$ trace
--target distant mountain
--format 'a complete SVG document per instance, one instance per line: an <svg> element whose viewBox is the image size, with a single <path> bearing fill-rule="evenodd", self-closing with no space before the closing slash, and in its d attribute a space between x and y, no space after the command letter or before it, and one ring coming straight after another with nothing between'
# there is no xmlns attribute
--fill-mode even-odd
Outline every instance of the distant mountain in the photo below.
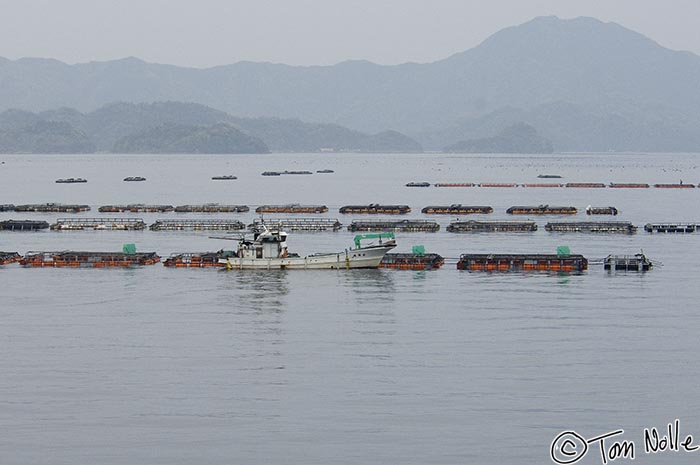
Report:
<svg viewBox="0 0 700 465"><path fill-rule="evenodd" d="M116 142L120 139L150 129L165 125L198 126L211 126L218 123L231 121L231 116L221 111L198 104L175 102L157 102L150 104L116 103L106 105L88 113L82 113L74 109L64 108L42 112L37 115L43 119L57 121L65 121L84 131L94 142L100 151L112 151Z"/></svg>
<svg viewBox="0 0 700 465"><path fill-rule="evenodd" d="M230 132L225 140L230 142L230 146L222 146L201 138L189 139L188 145L197 140L203 145L196 147L189 145L193 153L211 153L212 147L220 147L221 153L239 153L241 147L248 147L255 153L274 151L308 152L329 149L337 151L384 152L419 152L423 149L416 141L393 130L371 135L332 124L309 123L291 119L269 118L239 118L200 104L176 102L157 102L149 104L117 103L107 105L89 113L82 113L74 109L64 108L35 113L18 110L10 110L0 113L0 131L16 130L43 121L52 121L66 124L88 137L95 150L105 152L132 152L141 150L147 153L178 152L187 145L179 137L181 131L190 131L194 128L211 128L222 123L237 129L237 133ZM250 139L256 139L254 145Z"/></svg>
<svg viewBox="0 0 700 465"><path fill-rule="evenodd" d="M232 125L224 123L219 123L208 127L166 124L153 128L122 138L115 143L113 151L119 153L194 153L217 154L268 153L269 149L262 141L245 133Z"/></svg>
<svg viewBox="0 0 700 465"><path fill-rule="evenodd" d="M367 137L363 140L359 142L360 151L371 152L422 152L422 146L416 141L396 131L388 130Z"/></svg>
<svg viewBox="0 0 700 465"><path fill-rule="evenodd" d="M383 66L364 61L350 61L331 66L290 66L278 64L245 62L205 69L197 69L147 63L135 58L70 65L55 60L26 58L15 61L0 59L0 110L14 108L38 112L67 106L88 113L114 101L147 102L174 100L200 103L243 118L272 117L326 122L369 134L391 129L419 137L425 146L443 146L457 141L440 140L439 133L468 121L487 120L515 108L518 114L509 119L521 120L522 115L533 117L524 121L549 138L549 126L567 129L552 139L556 149L592 150L599 132L603 131L605 140L597 146L615 149L696 150L700 123L700 57L692 53L672 51L635 32L614 23L605 23L588 17L564 20L553 17L538 17L526 23L499 31L476 47L435 63ZM570 122L562 126L557 120L543 121L552 104L563 110L569 104L575 113L562 115ZM103 126L105 140L115 140L120 128ZM623 132L605 131L611 122ZM642 144L636 134L646 135Z"/></svg>
<svg viewBox="0 0 700 465"><path fill-rule="evenodd" d="M460 141L444 148L444 152L469 153L552 153L553 149L551 141L540 136L535 128L527 124L520 123L506 127L494 136L490 137Z"/></svg>
<svg viewBox="0 0 700 465"><path fill-rule="evenodd" d="M94 153L95 147L85 134L67 123L44 121L39 120L24 126L17 126L4 130L0 130L0 153ZM18 113L14 115L23 118L28 115Z"/></svg>
<svg viewBox="0 0 700 465"><path fill-rule="evenodd" d="M30 126L38 122L44 120L38 115L27 111L11 109L0 113L0 131L8 131L15 130Z"/></svg>
<svg viewBox="0 0 700 465"><path fill-rule="evenodd" d="M374 152L422 152L422 146L415 140L405 135L395 131L385 131L375 134L367 134L333 124L306 123L296 119L264 118L234 118L230 121L267 142L273 150L278 151L303 152L316 151L323 149L331 149L335 151Z"/></svg>
<svg viewBox="0 0 700 465"><path fill-rule="evenodd" d="M480 138L497 133L514 124L525 122L536 129L540 135L551 141L555 150L564 152L589 151L605 152L609 151L676 152L693 152L700 151L700 124L690 119L678 118L660 109L635 118L615 112L603 114L587 109L582 106L560 102L535 106L527 110L518 108L506 107L480 117L462 119L450 126L415 135L422 142L426 150L440 150L444 147L466 139Z"/></svg>

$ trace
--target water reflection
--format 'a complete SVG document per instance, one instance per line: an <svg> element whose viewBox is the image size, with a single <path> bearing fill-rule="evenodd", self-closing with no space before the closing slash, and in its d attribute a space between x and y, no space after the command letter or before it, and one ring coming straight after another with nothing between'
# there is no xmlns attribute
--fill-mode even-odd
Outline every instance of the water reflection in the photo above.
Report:
<svg viewBox="0 0 700 465"><path fill-rule="evenodd" d="M345 288L349 290L352 297L359 303L379 303L394 302L396 297L395 288L395 279L391 270L373 269L359 269L355 270L349 270L343 274Z"/></svg>
<svg viewBox="0 0 700 465"><path fill-rule="evenodd" d="M341 350L352 360L352 366L365 370L392 365L393 347L397 333L396 303L397 289L397 279L395 270L351 270L343 275L345 291L353 304L347 307L347 331L342 342Z"/></svg>
<svg viewBox="0 0 700 465"><path fill-rule="evenodd" d="M225 281L230 293L229 300L226 305L234 311L229 329L231 336L232 352L239 361L239 370L248 373L240 379L245 383L254 382L263 385L277 385L286 383L284 376L275 372L284 368L284 348L286 344L284 316L288 307L287 299L289 292L288 272L283 270L245 270L243 271L222 271L220 275Z"/></svg>
<svg viewBox="0 0 700 465"><path fill-rule="evenodd" d="M230 281L229 288L235 289L235 304L242 309L249 309L258 312L283 312L286 302L286 297L289 293L288 270L247 270L243 271L221 271Z"/></svg>

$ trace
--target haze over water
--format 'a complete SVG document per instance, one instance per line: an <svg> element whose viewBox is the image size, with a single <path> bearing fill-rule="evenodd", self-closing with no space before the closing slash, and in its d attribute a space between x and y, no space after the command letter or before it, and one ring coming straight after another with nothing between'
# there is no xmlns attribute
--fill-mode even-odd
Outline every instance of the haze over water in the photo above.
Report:
<svg viewBox="0 0 700 465"><path fill-rule="evenodd" d="M5 295L0 308L0 461L4 464L233 464L487 464L550 463L548 447L558 432L572 428L588 438L620 428L638 445L637 463L697 463L694 454L643 455L642 430L681 419L682 434L700 434L700 403L697 398L698 294L700 235L650 235L641 229L646 222L699 222L697 189L589 189L405 188L407 181L537 183L537 174L561 174L564 182L699 183L697 156L676 154L444 155L279 154L259 156L36 156L1 156L1 203L86 203L94 210L79 215L0 212L0 219L55 219L59 217L138 217L150 224L157 218L237 218L249 224L256 214L99 214L99 205L130 203L183 205L209 202L250 205L296 203L325 204L346 225L362 216L337 214L341 205L368 203L410 204L413 213L395 218L437 219L443 228L439 233L396 233L400 253L418 244L451 259L462 253L554 253L560 244L591 259L640 251L664 264L647 273L608 273L596 264L580 275L457 272L453 260L437 271L421 272L390 270L226 272L212 269L167 269L161 265L132 269L25 269L13 264L0 268ZM160 255L234 247L234 242L209 239L211 232L0 232L0 250L120 250L123 243L135 242L139 251L156 251ZM538 232L514 234L449 234L444 229L454 217L420 215L422 206L455 203L493 206L494 215L465 215L461 219L527 219L504 214L508 206L549 204L578 207L577 216L529 218L539 223ZM641 228L636 235L557 234L544 231L546 221L586 221L630 221ZM301 254L342 250L352 244L353 233L290 233L289 248ZM328 168L336 173L262 178L259 173L270 170L316 170ZM618 207L618 217L586 217L586 205ZM88 184L54 184L63 177L87 177ZM237 181L210 181L211 175L238 175ZM581 463L600 463L597 447ZM126 176L145 176L146 183L124 183Z"/></svg>

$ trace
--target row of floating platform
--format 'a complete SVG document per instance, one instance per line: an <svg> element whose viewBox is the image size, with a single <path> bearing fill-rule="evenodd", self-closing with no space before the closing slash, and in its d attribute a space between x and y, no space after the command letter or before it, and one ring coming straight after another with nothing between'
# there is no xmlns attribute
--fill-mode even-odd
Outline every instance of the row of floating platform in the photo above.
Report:
<svg viewBox="0 0 700 465"><path fill-rule="evenodd" d="M171 205L153 205L139 204L117 205L107 205L99 207L98 211L104 213L119 213L123 212L138 213L163 213L167 212L190 213L194 212L213 213L244 213L250 211L249 207L244 205L222 205L214 203L209 204L173 206Z"/></svg>
<svg viewBox="0 0 700 465"><path fill-rule="evenodd" d="M312 171L304 170L294 170L292 171L287 170L283 171L265 171L260 174L263 176L272 176L293 175L310 175L314 173ZM334 173L334 170L330 169L323 169L321 170L317 170L316 173L323 174Z"/></svg>
<svg viewBox="0 0 700 465"><path fill-rule="evenodd" d="M293 231L307 231L311 232L320 231L339 231L342 227L342 223L336 218L319 218L315 217L305 218L300 218L275 218L273 222L281 228L281 229ZM261 228L264 220L256 219L252 223L248 225L248 228L254 230Z"/></svg>
<svg viewBox="0 0 700 465"><path fill-rule="evenodd" d="M95 252L67 251L59 252L29 252L18 261L21 265L29 267L71 267L76 268L80 267L85 268L126 267L151 265L160 262L160 257L154 252L141 253Z"/></svg>
<svg viewBox="0 0 700 465"><path fill-rule="evenodd" d="M31 212L54 213L77 213L90 211L91 207L89 205L77 204L43 203L45 204L29 204L19 205L5 204L0 207L0 211Z"/></svg>
<svg viewBox="0 0 700 465"><path fill-rule="evenodd" d="M411 212L409 205L386 205L376 204L359 205L350 205L339 207L339 213L344 214L406 214Z"/></svg>
<svg viewBox="0 0 700 465"><path fill-rule="evenodd" d="M456 221L447 226L446 231L452 233L493 232L532 232L537 231L538 227L535 222L492 221Z"/></svg>
<svg viewBox="0 0 700 465"><path fill-rule="evenodd" d="M417 254L401 253L387 253L383 258L379 266L381 268L408 270L428 270L439 269L445 262L444 258L438 254L432 253Z"/></svg>
<svg viewBox="0 0 700 465"><path fill-rule="evenodd" d="M696 188L694 184L676 183L658 183L654 184L642 183L614 183L580 182L558 183L554 182L546 183L522 183L500 182L483 182L479 183L465 182L440 182L432 184L428 182L408 182L406 187L455 187L507 188L525 187L530 188L644 188ZM265 171L260 174L263 176L304 175L312 175L314 171L304 170L287 170L283 171ZM88 183L86 178L60 178L54 182L62 184ZM140 176L129 176L122 180L126 182L144 182L147 178ZM236 180L238 176L230 175L219 175L211 177L212 180ZM335 173L330 169L316 170L316 173ZM559 178L562 176L550 175L539 176L539 178Z"/></svg>
<svg viewBox="0 0 700 465"><path fill-rule="evenodd" d="M26 267L41 268L47 267L62 268L117 268L153 265L162 260L155 252L137 253L133 250L122 252L95 252L73 251L47 252L28 252L24 257L15 252L0 252L0 266L16 263ZM526 272L531 271L577 273L588 269L588 260L582 255L557 253L559 254L461 254L456 265L457 270L496 272ZM404 270L431 270L441 268L445 261L444 257L434 253L424 254L390 253L385 255L379 267ZM224 267L219 261L223 251L198 253L174 253L162 263L165 267L186 268ZM604 270L647 271L653 267L653 262L641 253L633 255L609 255L601 260Z"/></svg>
<svg viewBox="0 0 700 465"><path fill-rule="evenodd" d="M7 220L5 221L0 221L0 230L9 231L35 231L49 228L49 223L45 221L23 220Z"/></svg>
<svg viewBox="0 0 700 465"><path fill-rule="evenodd" d="M573 232L596 233L612 233L633 234L637 232L637 227L629 222L621 222L550 222L545 225L545 230L552 232Z"/></svg>
<svg viewBox="0 0 700 465"><path fill-rule="evenodd" d="M410 220L409 219L396 221L388 220L358 220L354 221L347 227L348 231L355 232L387 231L408 232L439 232L440 226L437 222L429 220Z"/></svg>
<svg viewBox="0 0 700 465"><path fill-rule="evenodd" d="M153 213L173 212L180 213L242 213L249 212L250 208L245 205L224 205L213 203L207 204L173 206L171 205L149 205L141 204L119 205L108 205L99 207L99 212L125 212L140 213L144 212ZM328 207L324 205L310 205L289 204L285 205L263 205L256 208L255 213L328 213Z"/></svg>
<svg viewBox="0 0 700 465"><path fill-rule="evenodd" d="M46 229L58 231L106 230L137 231L148 229L152 231L240 231L247 228L253 230L260 228L263 222L260 218L247 225L240 220L232 219L158 219L149 226L141 218L59 218L53 225L45 221L23 220L12 220L0 221L0 230L9 231L36 231ZM385 219L375 220L353 220L346 230L353 232L391 231L398 232L439 232L440 224L433 220L411 219L395 220ZM627 221L570 221L568 222L547 222L544 229L550 232L607 233L635 234L639 228ZM537 222L530 221L469 221L452 221L445 230L451 233L492 232L533 232L538 230ZM337 218L297 218L278 218L273 222L283 229L294 231L339 231L343 225ZM694 233L700 230L700 223L648 223L643 226L645 231L651 233Z"/></svg>
<svg viewBox="0 0 700 465"><path fill-rule="evenodd" d="M493 208L490 206L471 206L459 204L451 204L453 205L431 206L424 207L420 212L424 214L448 214L452 215L459 214L488 214L493 213Z"/></svg>
<svg viewBox="0 0 700 465"><path fill-rule="evenodd" d="M588 269L589 261L583 255L563 253L559 254L462 254L457 263L457 270L496 272L558 272L579 273ZM600 260L604 270L613 271L635 271L642 272L652 270L653 262L642 253L631 255L609 255Z"/></svg>
<svg viewBox="0 0 700 465"><path fill-rule="evenodd" d="M142 219L134 218L59 218L56 223L50 225L50 229L59 231L82 230L121 230L125 231L142 230L146 229L146 224Z"/></svg>
<svg viewBox="0 0 700 465"><path fill-rule="evenodd" d="M532 188L648 188L652 187L657 188L696 188L695 184L686 184L681 182L677 184L673 183L658 183L654 184L642 183L612 183L582 182L558 183L554 182L546 183L521 183L499 182L474 183L470 182L440 182L432 184L428 182L410 182L405 185L407 187L469 187L492 188L515 188L519 187ZM304 175L312 175L313 171L303 170L265 171L260 174L263 176ZM87 179L81 178L63 178L55 180L55 183L63 184L88 183ZM236 180L238 176L230 175L220 175L211 177L212 180ZM141 182L146 181L146 177L136 176L132 176L122 179L126 182ZM315 173L332 173L335 171L328 169L318 170Z"/></svg>
<svg viewBox="0 0 700 465"><path fill-rule="evenodd" d="M261 174L264 176L299 175L309 175L314 173L306 170L301 171L266 171ZM83 183L87 183L89 180L80 177L76 178L61 178L56 180L55 183L64 184ZM234 175L218 175L211 177L211 180L236 180L239 178ZM139 176L130 176L123 179L126 182L143 182L147 180L145 177ZM316 173L334 173L334 170L328 169L323 169L321 170L317 170Z"/></svg>
<svg viewBox="0 0 700 465"><path fill-rule="evenodd" d="M237 220L191 219L177 219L169 220L158 220L148 227L152 231L196 231L200 230L213 231L239 231L245 229L246 225L242 222Z"/></svg>
<svg viewBox="0 0 700 465"><path fill-rule="evenodd" d="M482 271L552 271L575 272L585 271L588 267L588 260L581 255L522 255L500 254L462 254L457 264L457 270Z"/></svg>
<svg viewBox="0 0 700 465"><path fill-rule="evenodd" d="M453 204L449 205L437 205L424 207L421 211L422 214L451 215L480 214L491 214L495 210L490 206ZM578 208L571 206L553 206L545 204L546 205L528 206L512 206L507 209L505 213L516 215L574 215L578 213ZM355 205L340 207L339 212L343 214L406 214L411 212L409 205L391 205L369 204L367 205ZM618 215L618 209L612 206L600 207L596 207L588 206L585 211L588 215Z"/></svg>
<svg viewBox="0 0 700 465"><path fill-rule="evenodd" d="M98 208L99 213L165 213L169 212L184 213L245 213L251 211L247 205L226 205L214 203L207 204L174 206L170 205L129 204L123 205L105 205ZM43 204L10 205L10 204L0 205L0 211L33 212L52 213L78 213L90 211L91 207L87 205L79 205L49 203ZM435 205L422 208L421 214L441 215L491 214L495 210L490 206L453 204L449 205ZM325 205L284 204L286 205L262 205L255 208L255 213L295 214L321 214L328 213L329 208ZM340 214L406 214L411 212L411 208L407 205L392 205L369 204L365 205L349 205L338 208ZM512 206L505 211L509 214L532 214L543 215L547 214L558 215L565 214L572 215L578 213L578 208L571 206L561 206L540 205L536 206ZM588 206L584 211L590 215L618 215L618 209L612 206L598 207Z"/></svg>
<svg viewBox="0 0 700 465"><path fill-rule="evenodd" d="M605 233L635 234L638 228L629 222L550 222L545 225L545 230L551 232ZM457 221L451 223L446 230L453 233L488 232L532 232L537 231L538 225L534 222L529 221L525 222L497 221Z"/></svg>
<svg viewBox="0 0 700 465"><path fill-rule="evenodd" d="M82 183L88 183L87 179L81 178L62 178L56 180L55 183L63 184ZM136 176L130 176L123 179L123 181L128 182L141 182L146 181L146 177Z"/></svg>
<svg viewBox="0 0 700 465"><path fill-rule="evenodd" d="M166 205L133 204L115 205L102 205L97 210L102 213L164 213L168 212L187 213L242 213L249 212L250 208L245 205L225 205L213 203L196 205L182 205L178 206ZM32 204L18 205L6 204L0 205L0 211L56 213L78 213L92 210L89 205L81 205L50 203ZM263 205L256 208L256 213L328 213L328 207L324 205L313 205L288 204L284 205Z"/></svg>
<svg viewBox="0 0 700 465"><path fill-rule="evenodd" d="M565 206L560 206L540 205L538 206L515 206L509 207L506 211L507 214L522 215L531 215L535 214L540 215L544 215L548 214L555 215L560 215L565 214L570 215L574 215L578 213L577 207Z"/></svg>
<svg viewBox="0 0 700 465"><path fill-rule="evenodd" d="M441 182L432 184L432 186L437 187L492 188L578 188L630 188L634 189L641 188L685 189L690 188L696 188L696 185L683 183L659 183L655 184L641 183L595 183L591 182L553 183L482 183L460 182L450 183ZM427 182L411 182L406 184L406 187L430 187L431 184Z"/></svg>

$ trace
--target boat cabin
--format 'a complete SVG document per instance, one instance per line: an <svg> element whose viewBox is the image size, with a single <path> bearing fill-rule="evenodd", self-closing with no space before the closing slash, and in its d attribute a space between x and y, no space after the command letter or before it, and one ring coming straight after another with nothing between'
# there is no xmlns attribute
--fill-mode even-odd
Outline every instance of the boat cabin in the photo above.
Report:
<svg viewBox="0 0 700 465"><path fill-rule="evenodd" d="M254 233L253 241L243 239L239 244L237 255L240 258L256 259L271 258L286 258L288 254L286 242L288 233L281 231L270 230L266 228L262 231Z"/></svg>

